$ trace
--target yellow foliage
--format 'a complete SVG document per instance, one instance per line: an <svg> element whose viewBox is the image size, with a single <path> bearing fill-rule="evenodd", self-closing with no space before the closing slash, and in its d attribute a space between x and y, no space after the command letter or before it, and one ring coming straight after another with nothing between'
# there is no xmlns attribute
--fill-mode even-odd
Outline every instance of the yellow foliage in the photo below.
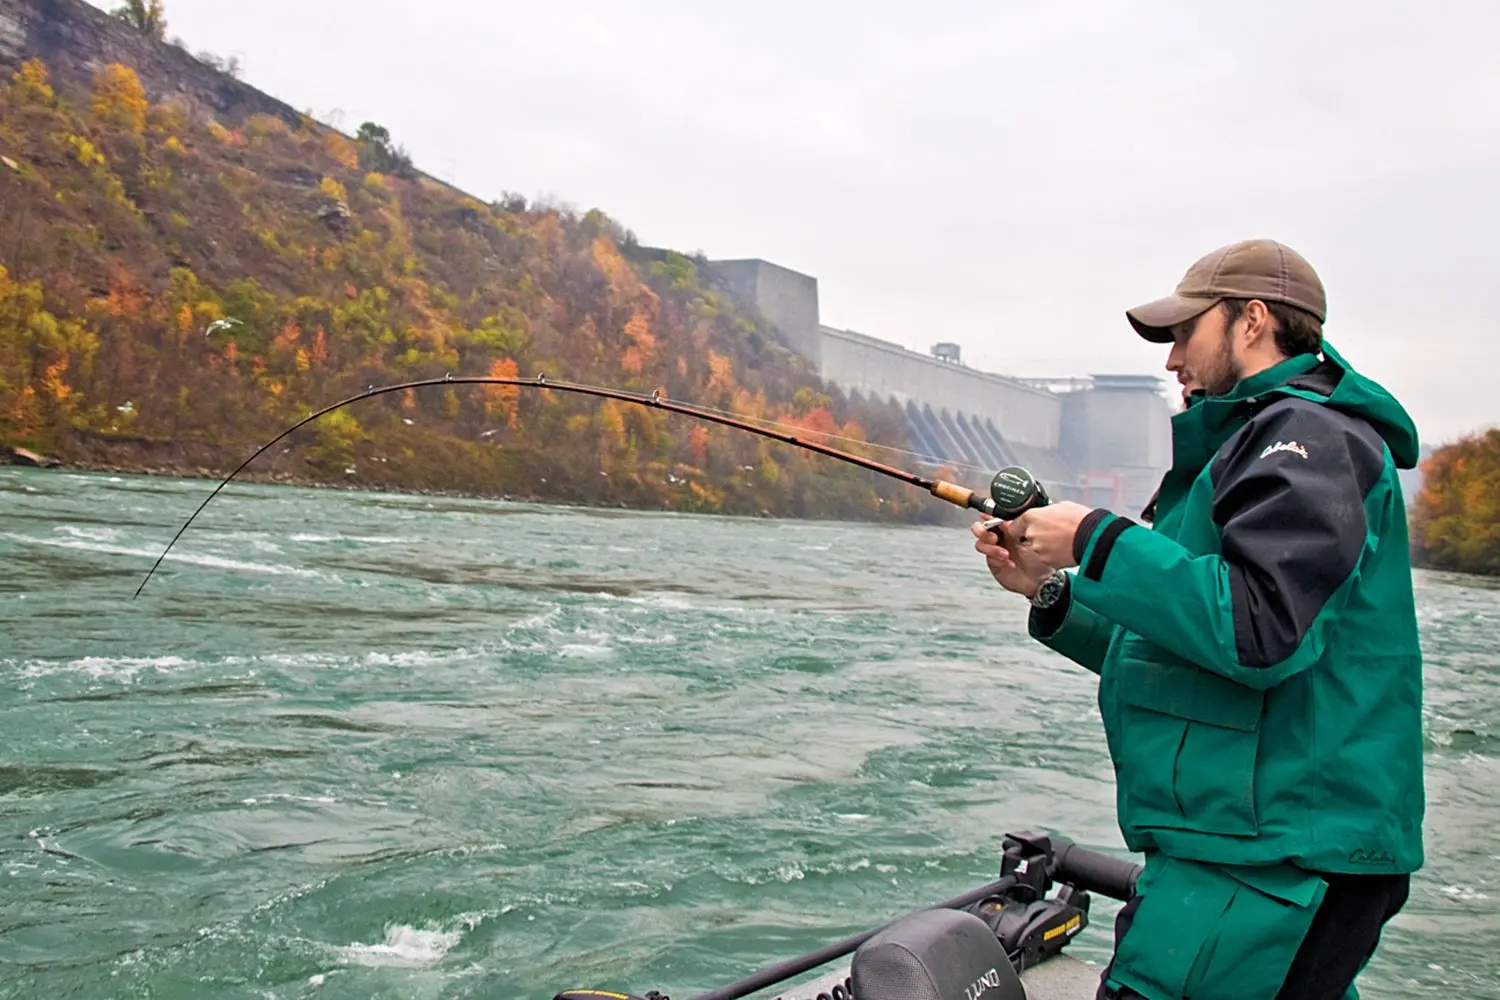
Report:
<svg viewBox="0 0 1500 1000"><path fill-rule="evenodd" d="M86 167L103 166L106 162L105 158L89 140L77 135L69 135L68 143L79 163Z"/></svg>
<svg viewBox="0 0 1500 1000"><path fill-rule="evenodd" d="M231 132L218 122L210 122L207 127L207 131L215 140L224 145L232 145L233 141Z"/></svg>
<svg viewBox="0 0 1500 1000"><path fill-rule="evenodd" d="M618 403L612 399L607 399L599 406L596 417L598 426L608 442L617 447L621 447L625 444L626 434L625 422Z"/></svg>
<svg viewBox="0 0 1500 1000"><path fill-rule="evenodd" d="M193 309L195 317L206 326L219 321L225 318L223 311L217 303L212 301L200 301Z"/></svg>
<svg viewBox="0 0 1500 1000"><path fill-rule="evenodd" d="M170 136L163 145L164 150L175 155L186 155L187 150L176 136Z"/></svg>
<svg viewBox="0 0 1500 1000"><path fill-rule="evenodd" d="M334 178L325 176L320 183L319 189L322 194L335 201L346 204L348 196L345 186Z"/></svg>
<svg viewBox="0 0 1500 1000"><path fill-rule="evenodd" d="M145 92L135 71L119 63L112 63L101 68L94 76L92 109L95 115L101 118L125 126L138 135L144 131L148 104Z"/></svg>
<svg viewBox="0 0 1500 1000"><path fill-rule="evenodd" d="M34 58L25 62L12 78L13 83L12 94L16 101L43 104L51 104L55 97L54 91L50 85L48 72L41 60Z"/></svg>

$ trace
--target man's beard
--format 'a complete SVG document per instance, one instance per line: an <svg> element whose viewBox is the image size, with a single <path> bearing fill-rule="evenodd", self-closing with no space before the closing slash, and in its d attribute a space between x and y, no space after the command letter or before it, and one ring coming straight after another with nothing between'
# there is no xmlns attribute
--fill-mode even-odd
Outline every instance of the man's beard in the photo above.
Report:
<svg viewBox="0 0 1500 1000"><path fill-rule="evenodd" d="M1211 366L1199 373L1198 381L1206 396L1213 397L1227 395L1243 378L1243 368L1234 357L1231 345L1231 335L1227 333L1221 343L1220 351Z"/></svg>

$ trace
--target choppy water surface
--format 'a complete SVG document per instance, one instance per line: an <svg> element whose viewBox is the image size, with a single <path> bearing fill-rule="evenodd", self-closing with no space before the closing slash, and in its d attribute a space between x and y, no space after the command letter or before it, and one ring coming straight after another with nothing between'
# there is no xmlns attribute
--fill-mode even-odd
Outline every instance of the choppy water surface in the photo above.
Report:
<svg viewBox="0 0 1500 1000"><path fill-rule="evenodd" d="M992 585L965 532L607 512L481 501L234 485L208 508L137 602L130 597L152 558L210 488L209 483L4 469L0 487L0 993L37 997L538 998L584 983L688 996L993 878L1004 831L1046 827L1098 848L1117 849L1111 779L1089 675L1025 639L1021 609ZM1500 594L1469 581L1423 575L1420 594L1428 659L1429 864L1361 986L1366 997L1500 997L1500 729ZM1098 901L1095 923L1069 951L1102 960L1115 904Z"/></svg>

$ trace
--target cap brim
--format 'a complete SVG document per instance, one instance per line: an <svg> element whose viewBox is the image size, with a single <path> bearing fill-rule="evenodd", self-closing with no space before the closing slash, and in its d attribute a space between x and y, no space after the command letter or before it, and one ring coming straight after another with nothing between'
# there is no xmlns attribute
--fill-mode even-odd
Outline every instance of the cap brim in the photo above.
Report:
<svg viewBox="0 0 1500 1000"><path fill-rule="evenodd" d="M1155 343L1168 343L1172 341L1171 328L1205 312L1217 302L1218 298L1186 297L1174 294L1125 311L1127 318L1141 337Z"/></svg>

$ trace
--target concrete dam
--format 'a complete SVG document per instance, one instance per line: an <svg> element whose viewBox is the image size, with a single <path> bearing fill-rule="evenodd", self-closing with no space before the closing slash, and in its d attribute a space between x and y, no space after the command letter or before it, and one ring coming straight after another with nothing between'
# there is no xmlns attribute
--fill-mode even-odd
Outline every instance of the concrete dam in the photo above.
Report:
<svg viewBox="0 0 1500 1000"><path fill-rule="evenodd" d="M894 402L906 413L909 447L933 467L953 466L964 485L984 490L992 473L1012 464L1027 467L1055 496L1132 515L1140 513L1171 463L1170 405L1163 394L1163 380L1154 376L1105 374L1053 379L1025 379L980 371L964 364L957 344L938 342L927 355L859 332L824 325L820 319L816 278L759 259L711 260L709 269L738 303L754 308L773 324L791 349L808 359L822 378L853 397Z"/></svg>

